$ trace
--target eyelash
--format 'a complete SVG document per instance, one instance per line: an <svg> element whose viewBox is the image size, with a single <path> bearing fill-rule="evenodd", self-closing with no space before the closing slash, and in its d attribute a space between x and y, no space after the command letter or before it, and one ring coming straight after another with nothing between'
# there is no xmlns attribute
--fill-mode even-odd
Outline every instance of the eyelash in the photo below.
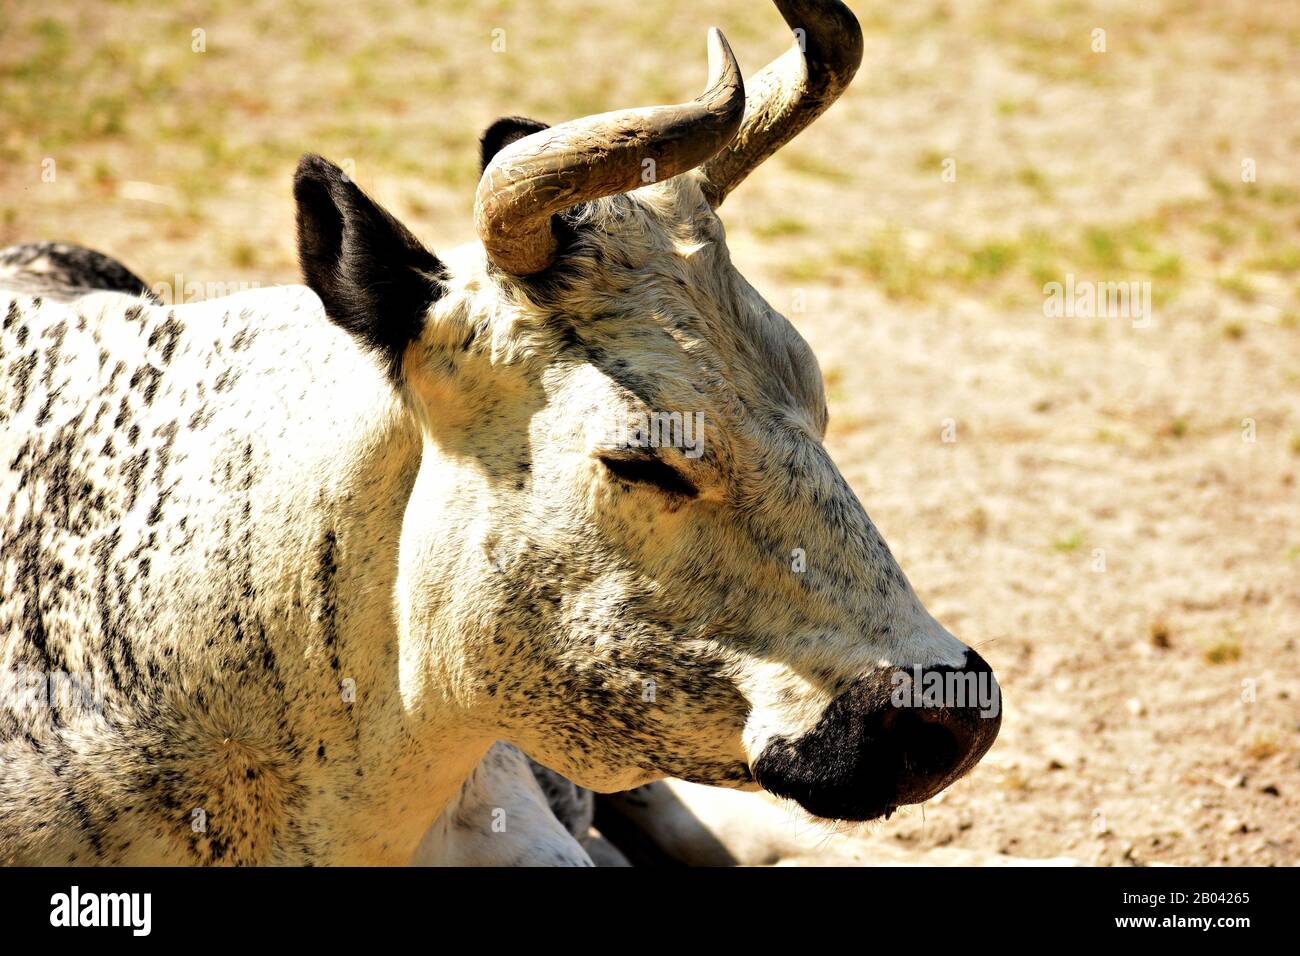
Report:
<svg viewBox="0 0 1300 956"><path fill-rule="evenodd" d="M609 456L601 456L600 461L614 476L631 483L650 484L668 493L693 498L699 495L698 489L678 471L657 458L649 457L621 458Z"/></svg>

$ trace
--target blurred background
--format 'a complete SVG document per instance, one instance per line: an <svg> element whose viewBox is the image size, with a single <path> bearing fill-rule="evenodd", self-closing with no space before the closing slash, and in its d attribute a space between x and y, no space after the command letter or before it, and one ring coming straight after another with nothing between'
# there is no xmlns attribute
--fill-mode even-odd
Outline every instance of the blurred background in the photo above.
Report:
<svg viewBox="0 0 1300 956"><path fill-rule="evenodd" d="M822 362L832 410L828 446L932 612L991 662L1006 693L1003 734L983 764L947 792L864 836L833 836L827 845L858 858L940 863L1062 857L1100 864L1300 863L1300 104L1300 7L1292 0L950 0L902 4L849 0L867 33L863 69L841 102L743 184L722 209L736 266L805 334ZM706 26L724 29L747 74L786 49L789 34L774 8L760 0L549 0L545 2L221 0L199 3L0 1L0 244L54 238L90 245L120 259L151 283L212 288L296 282L290 179L299 154L314 150L338 162L435 250L469 240L479 132L499 114L525 114L553 123L605 109L689 99L704 85ZM1045 286L1135 282L1151 296L1143 322L1100 310L1053 314Z"/></svg>

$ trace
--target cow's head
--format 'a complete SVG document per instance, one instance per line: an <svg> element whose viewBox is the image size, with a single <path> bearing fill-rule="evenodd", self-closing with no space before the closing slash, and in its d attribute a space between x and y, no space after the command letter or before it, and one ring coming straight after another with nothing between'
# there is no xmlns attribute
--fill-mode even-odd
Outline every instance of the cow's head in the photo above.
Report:
<svg viewBox="0 0 1300 956"><path fill-rule="evenodd" d="M668 775L713 784L766 787L827 818L868 819L929 797L970 768L990 746L999 726L995 684L986 664L929 616L822 444L828 416L822 377L806 342L732 267L716 208L736 183L828 106L852 76L862 55L856 20L841 3L777 2L800 42L752 81L747 106L740 73L722 35L710 32L711 80L707 92L689 104L603 114L550 128L523 119L501 120L485 133L476 218L482 242L435 257L328 162L307 156L296 179L302 264L331 317L376 350L422 427L425 451L401 536L399 605L405 683L415 705L433 693L490 737L506 738L581 784L605 791Z"/></svg>

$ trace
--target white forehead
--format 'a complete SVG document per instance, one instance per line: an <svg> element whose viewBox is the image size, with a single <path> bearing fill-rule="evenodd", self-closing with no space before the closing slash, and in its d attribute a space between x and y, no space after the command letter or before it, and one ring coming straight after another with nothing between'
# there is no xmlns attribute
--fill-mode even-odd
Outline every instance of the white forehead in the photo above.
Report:
<svg viewBox="0 0 1300 956"><path fill-rule="evenodd" d="M597 415L636 406L636 400L597 366L616 362L634 378L653 384L658 397L642 396L658 411L691 411L741 400L742 406L772 409L819 436L825 429L825 402L820 370L811 350L791 323L771 306L732 266L721 226L690 177L682 176L638 190L623 200L617 214L594 215L600 226L583 227L582 239L562 267L568 276L555 281L521 282L489 272L483 248L475 242L445 252L448 293L434 309L459 311L461 320L489 330L493 360L560 360L566 382L566 410ZM566 325L595 358L584 366L582 356L565 350L555 336Z"/></svg>

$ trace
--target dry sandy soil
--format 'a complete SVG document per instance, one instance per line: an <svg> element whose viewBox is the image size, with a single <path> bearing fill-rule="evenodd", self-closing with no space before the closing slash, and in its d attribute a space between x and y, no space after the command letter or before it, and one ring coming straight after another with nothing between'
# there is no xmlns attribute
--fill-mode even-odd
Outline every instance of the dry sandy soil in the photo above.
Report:
<svg viewBox="0 0 1300 956"><path fill-rule="evenodd" d="M861 837L828 838L867 859L954 862L1063 856L1096 864L1297 864L1300 856L1300 13L1293 0L1060 0L852 3L867 32L865 66L842 103L738 190L723 210L736 263L801 328L821 358L831 397L830 448L933 613L989 659L1005 687L1005 728L987 759L952 790ZM298 154L309 149L352 164L357 177L435 248L469 239L477 132L499 114L522 113L553 121L603 109L688 98L703 84L705 26L723 26L748 72L785 48L777 12L753 0L361 3L264 1L166 5L9 1L0 6L0 243L53 237L90 244L121 258L152 282L275 283L295 280L289 179ZM1045 314L1045 282L1150 282L1151 320Z"/></svg>

